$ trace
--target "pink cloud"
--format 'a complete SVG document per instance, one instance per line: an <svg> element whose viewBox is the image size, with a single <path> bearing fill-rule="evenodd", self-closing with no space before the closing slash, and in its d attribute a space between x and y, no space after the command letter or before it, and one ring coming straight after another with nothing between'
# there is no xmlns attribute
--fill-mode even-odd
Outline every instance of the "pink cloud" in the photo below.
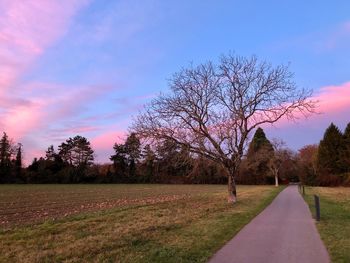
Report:
<svg viewBox="0 0 350 263"><path fill-rule="evenodd" d="M318 91L311 99L318 102L317 104L318 106L316 110L318 114L313 114L306 118L300 114L297 114L297 121L293 122L288 121L286 118L283 118L278 122L274 125L277 129L281 129L280 132L283 133L283 129L295 128L300 130L317 131L322 127L326 127L332 122L336 123L342 127L346 125L346 123L350 122L349 116L350 102L350 82L347 82L340 85L326 86L319 89ZM270 128L270 125L266 125L265 128Z"/></svg>
<svg viewBox="0 0 350 263"><path fill-rule="evenodd" d="M319 101L320 109L323 112L328 113L345 109L349 109L350 107L350 81L339 86L328 86L321 88L319 93L315 96L315 99Z"/></svg>
<svg viewBox="0 0 350 263"><path fill-rule="evenodd" d="M126 131L110 131L98 135L94 138L91 141L92 145L97 149L107 149L112 148L115 143L119 143L123 142L124 138L126 134Z"/></svg>
<svg viewBox="0 0 350 263"><path fill-rule="evenodd" d="M263 126L269 139L276 138L284 140L288 146L295 150L299 149L308 144L317 144L322 139L324 132L331 122L335 123L342 131L350 120L349 116L350 102L350 82L339 85L321 87L312 99L319 101L319 106L317 110L321 114L315 114L306 119L301 116L297 122L289 122L285 119L283 119L274 126Z"/></svg>
<svg viewBox="0 0 350 263"><path fill-rule="evenodd" d="M66 32L72 17L86 2L85 0L68 0L58 1L36 0L21 1L19 0L5 0L0 2L0 57L2 62L0 66L0 79L1 91L8 90L20 77L22 72L29 68L33 61Z"/></svg>
<svg viewBox="0 0 350 263"><path fill-rule="evenodd" d="M28 130L32 130L34 128L38 128L38 125L43 117L45 113L42 109L45 104L39 101L26 105L20 105L20 104L10 108L5 114L1 114L1 119L2 128L17 139L23 137Z"/></svg>
<svg viewBox="0 0 350 263"><path fill-rule="evenodd" d="M126 135L126 131L110 131L98 135L94 138L91 140L91 144L97 156L97 161L100 162L104 162L109 159L109 158L113 153L113 145L116 143L123 143Z"/></svg>

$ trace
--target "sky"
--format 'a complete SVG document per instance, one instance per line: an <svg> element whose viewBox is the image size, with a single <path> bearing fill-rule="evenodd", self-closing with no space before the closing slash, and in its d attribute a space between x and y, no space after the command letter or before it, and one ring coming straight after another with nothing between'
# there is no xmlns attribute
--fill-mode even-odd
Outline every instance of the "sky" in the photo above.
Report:
<svg viewBox="0 0 350 263"><path fill-rule="evenodd" d="M89 139L95 151L97 162L103 163L108 161L114 143L123 141L133 118L145 104L160 93L168 91L168 79L182 67L217 59L221 55L230 52L245 56L256 55L259 59L269 61L274 65L289 64L298 87L313 89L313 97L319 101L319 114L290 123L284 122L265 128L267 137L283 139L289 147L296 150L307 144L318 143L329 124L333 122L342 130L350 120L350 1L305 1L297 0L289 1L181 0L175 1L153 0L0 0L0 127L16 142L22 142L26 163L45 154L45 150L52 144L56 147L68 138L79 134Z"/></svg>

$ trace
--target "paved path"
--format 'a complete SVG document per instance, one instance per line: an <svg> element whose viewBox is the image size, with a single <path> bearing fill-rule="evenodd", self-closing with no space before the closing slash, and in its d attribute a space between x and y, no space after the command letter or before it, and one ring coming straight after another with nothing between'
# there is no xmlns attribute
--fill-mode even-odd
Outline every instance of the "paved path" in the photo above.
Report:
<svg viewBox="0 0 350 263"><path fill-rule="evenodd" d="M324 245L321 240L307 205L299 193L297 186L289 186L279 194L273 202L260 214L247 225L230 241L212 257L209 263L273 263L277 262L286 263L317 263L330 262L329 256Z"/></svg>

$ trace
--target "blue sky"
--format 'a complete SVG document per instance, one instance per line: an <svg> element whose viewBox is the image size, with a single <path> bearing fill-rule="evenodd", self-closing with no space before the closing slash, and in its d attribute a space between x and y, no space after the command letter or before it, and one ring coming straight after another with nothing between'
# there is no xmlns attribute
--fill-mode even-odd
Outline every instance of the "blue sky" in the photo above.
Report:
<svg viewBox="0 0 350 263"><path fill-rule="evenodd" d="M132 1L82 0L48 1L44 0L12 1L0 1L0 55L3 59L0 71L1 98L0 103L1 125L15 140L23 142L27 160L44 154L45 149L51 144L58 145L66 138L81 134L92 141L99 162L107 161L114 143L123 139L132 118L144 104L159 93L167 90L167 79L175 72L191 63L195 64L217 59L221 54L233 51L239 55L249 56L254 54L274 65L290 63L290 68L295 74L295 80L299 87L313 88L315 98L320 99L320 111L324 113L296 123L277 125L266 130L267 136L281 138L295 150L306 144L316 143L320 140L325 128L333 121L343 129L349 120L350 90L350 1L310 1L239 1Z"/></svg>

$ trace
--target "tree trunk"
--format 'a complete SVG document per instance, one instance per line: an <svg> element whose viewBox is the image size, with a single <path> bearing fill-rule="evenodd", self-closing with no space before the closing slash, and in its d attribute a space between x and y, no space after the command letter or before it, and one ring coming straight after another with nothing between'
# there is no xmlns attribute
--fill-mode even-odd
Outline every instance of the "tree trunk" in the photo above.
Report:
<svg viewBox="0 0 350 263"><path fill-rule="evenodd" d="M228 179L228 203L233 203L237 202L237 198L236 185L233 174L229 174Z"/></svg>
<svg viewBox="0 0 350 263"><path fill-rule="evenodd" d="M278 179L278 175L275 175L275 186L278 187L279 185Z"/></svg>

